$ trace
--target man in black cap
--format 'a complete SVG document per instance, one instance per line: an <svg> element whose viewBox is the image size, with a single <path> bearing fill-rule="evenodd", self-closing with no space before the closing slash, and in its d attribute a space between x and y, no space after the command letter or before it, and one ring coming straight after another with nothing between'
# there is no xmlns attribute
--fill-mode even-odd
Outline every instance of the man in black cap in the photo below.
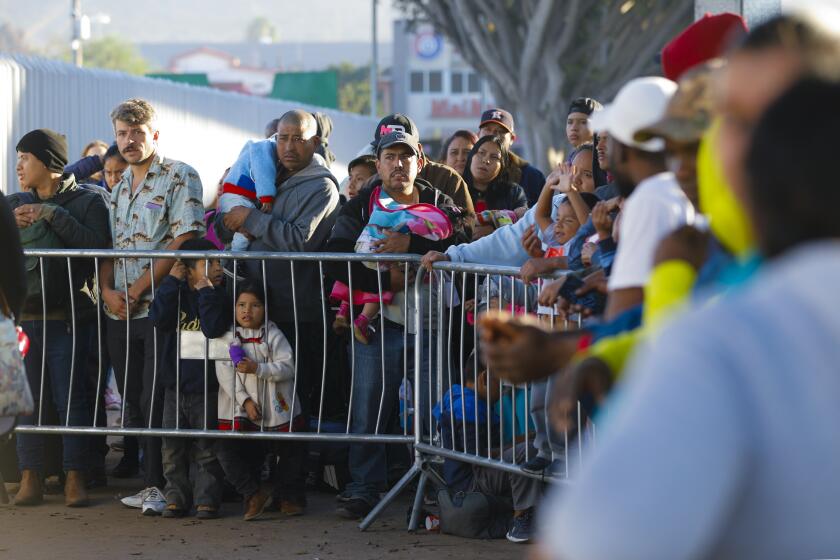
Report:
<svg viewBox="0 0 840 560"><path fill-rule="evenodd" d="M388 232L384 240L374 242L376 252L425 254L429 250L444 251L448 246L469 241L471 234L451 199L418 177L421 153L417 138L401 129L380 135L376 163L378 178L342 207L326 247L327 252L354 253L357 240L370 219L371 211L377 199L383 204L389 199L401 204L431 203L452 217L453 233L446 239L433 241L417 235ZM406 319L400 297L405 288L404 265L393 266L387 271L372 270L357 260L350 265L353 289L374 293L395 292L394 304L381 306L383 329L377 329L367 344L356 344L351 356L354 361L352 395L351 432L360 434L385 433L396 420L399 387L403 377L403 350L413 353L413 347L405 348L414 338L404 339ZM349 464L352 480L339 497L338 515L353 519L367 515L379 499L379 493L387 483L386 451L384 446L360 444L350 446ZM328 277L349 284L347 262L324 262ZM422 350L421 373L425 380L424 386L429 386L429 355L437 353ZM421 411L429 412L428 391L421 391ZM430 307L420 302L421 310ZM413 296L409 293L404 296L409 299ZM404 373L411 378L411 371Z"/></svg>
<svg viewBox="0 0 840 560"><path fill-rule="evenodd" d="M421 166L418 176L451 198L458 207L463 209L466 215L471 218L474 214L474 208L468 188L460 174L449 166L433 161L425 156L420 139L419 131L413 120L407 115L396 113L384 117L377 126L373 140L370 145L370 153L374 153L382 136L395 131L403 132L414 138L417 144ZM379 177L375 175L366 183L365 187L372 185Z"/></svg>
<svg viewBox="0 0 840 560"><path fill-rule="evenodd" d="M512 166L511 180L522 186L528 199L529 206L535 206L546 180L544 174L512 151L510 151L510 158ZM516 137L514 130L514 119L510 112L500 108L493 108L482 113L478 136L480 137L491 135L500 137L508 150Z"/></svg>
<svg viewBox="0 0 840 560"><path fill-rule="evenodd" d="M30 340L30 349L25 359L29 384L35 395L41 391L43 356L43 371L48 377L59 418L67 419L70 426L84 426L91 423L85 393L85 367L88 341L97 310L93 302L81 289L95 276L93 260L72 259L69 278L65 259L27 258L27 277L28 293L19 319ZM18 158L16 169L22 192L9 196L8 201L13 211L24 248L106 249L111 243L108 209L100 195L77 186L74 175L62 172L68 162L66 139L50 129L38 129L23 135L16 147ZM21 485L14 502L18 505L35 505L43 500L42 478L44 466L44 444L42 435L19 434L17 440L18 463L22 474ZM86 505L85 472L88 468L87 456L89 449L87 438L79 436L63 436L63 467L67 474L65 486L65 504L72 507ZM34 424L38 414L37 409L33 414L19 418L20 424Z"/></svg>

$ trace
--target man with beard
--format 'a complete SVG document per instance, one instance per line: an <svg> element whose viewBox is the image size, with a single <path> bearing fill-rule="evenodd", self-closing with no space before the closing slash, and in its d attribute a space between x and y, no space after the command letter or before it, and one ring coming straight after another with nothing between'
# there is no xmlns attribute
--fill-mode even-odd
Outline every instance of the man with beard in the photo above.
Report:
<svg viewBox="0 0 840 560"><path fill-rule="evenodd" d="M654 252L660 240L675 229L694 220L693 206L680 188L673 173L666 171L664 143L660 138L641 142L634 140L635 132L658 119L676 89L676 84L666 79L649 77L633 80L623 87L612 104L593 116L593 127L597 130L606 130L609 134L609 164L621 196L625 198L619 233L619 245L608 286L609 296L605 317L607 321L643 302L643 289L652 267Z"/></svg>
<svg viewBox="0 0 840 560"><path fill-rule="evenodd" d="M203 235L205 230L201 180L195 170L185 163L167 158L160 154L157 144L159 135L154 108L144 99L129 99L116 107L111 114L117 145L129 168L111 191L111 222L115 250L175 250L188 239ZM104 259L101 266L102 298L107 316L107 342L119 389L124 399L126 427L160 426L162 414L162 384L155 383L157 357L153 326L148 316L152 297L152 287L160 284L174 264L174 259L156 259L151 267L147 258ZM163 485L160 438L144 438L144 474L146 489L135 496L124 498L123 503L130 507L142 508L146 514L160 513L166 504L158 487ZM134 438L126 438L124 457L115 470L115 476L132 476L138 469L138 451Z"/></svg>
<svg viewBox="0 0 840 560"><path fill-rule="evenodd" d="M452 234L436 241L412 233L387 232L387 237L373 242L375 253L407 253L422 254L432 251L444 251L448 246L471 239L471 234L453 200L418 177L421 153L416 136L400 131L392 131L382 136L378 144L376 165L379 178L371 185L365 187L342 208L326 247L329 252L354 253L357 240L370 219L374 207L385 206L392 200L401 205L429 204L441 209L452 221ZM357 344L351 354L354 364L350 426L350 432L358 434L384 433L396 419L399 386L403 376L403 349L407 343L409 353L413 352L413 337L404 338L404 330L407 319L400 303L382 305L381 327L371 338L368 344ZM348 519L365 517L379 500L379 493L387 483L386 449L381 445L355 444L350 446L349 467L352 479L338 498L337 514ZM393 266L387 271L372 270L359 261L351 263L353 289L369 292L404 292L405 280L403 265ZM327 275L338 281L349 283L347 264L338 261L324 262ZM427 348L421 351L421 386L429 387L430 357L436 353ZM422 390L420 394L420 415L430 410L429 395L435 393ZM412 295L406 294L410 307L417 304L422 309L434 309L437 303L411 303ZM426 328L433 328L434 322L428 313L424 313ZM407 371L405 375L412 379L413 372ZM409 360L409 369L413 370L413 363Z"/></svg>

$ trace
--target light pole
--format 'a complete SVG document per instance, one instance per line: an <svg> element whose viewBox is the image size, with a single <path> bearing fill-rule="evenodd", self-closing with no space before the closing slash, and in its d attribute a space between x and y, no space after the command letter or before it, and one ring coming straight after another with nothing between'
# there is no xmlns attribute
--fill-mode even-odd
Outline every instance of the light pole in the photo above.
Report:
<svg viewBox="0 0 840 560"><path fill-rule="evenodd" d="M372 118L377 118L378 94L378 61L377 26L377 0L372 0L372 56L370 78L370 114Z"/></svg>
<svg viewBox="0 0 840 560"><path fill-rule="evenodd" d="M73 61L75 66L79 67L83 66L82 38L82 15L81 0L72 0L72 9L71 13L72 21L72 34L71 47L73 54Z"/></svg>

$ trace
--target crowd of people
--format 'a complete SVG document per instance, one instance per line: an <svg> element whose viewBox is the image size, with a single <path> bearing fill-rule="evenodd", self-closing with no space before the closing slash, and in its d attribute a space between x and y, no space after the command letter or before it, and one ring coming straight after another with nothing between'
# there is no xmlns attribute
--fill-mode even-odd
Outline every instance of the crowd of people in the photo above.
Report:
<svg viewBox="0 0 840 560"><path fill-rule="evenodd" d="M224 172L212 209L203 207L203 186L193 167L159 153L155 108L143 99L128 99L110 112L115 142L92 142L71 165L64 136L47 128L28 132L17 143L20 192L7 197L23 248L314 253L414 254L429 272L442 261L515 267L520 273L511 290L489 276L478 291L448 285L473 320L450 331L476 328L480 343L463 364L439 348L436 289L413 293L417 265L362 261L219 260L210 258L104 259L25 259L25 274L4 270L3 312L20 324L30 341L25 363L32 392L51 391L41 404L70 426L103 425L105 382L111 369L121 397L122 426L231 431L304 431L329 408L353 434L401 433L399 404L420 343L419 425L427 442L520 465L520 472L446 458L440 471L449 491L492 495L498 516L474 535L537 543L536 558L827 557L840 551L832 513L840 499L834 419L840 325L831 310L833 279L840 276L830 150L840 123L840 35L805 15L779 15L749 30L737 14L703 16L662 49L662 76L639 77L624 84L609 104L585 96L570 102L566 123L567 154L546 176L514 152L515 118L502 107L484 111L474 131L459 130L444 142L438 162L425 153L417 125L407 114L388 115L363 139L344 186L330 173L329 122L323 115L293 109L268 124L264 138L249 141ZM123 456L111 476L143 476L144 489L122 501L150 516L218 518L225 491L241 496L246 522L274 506L286 516L302 515L307 507L307 444L297 440L124 437ZM354 520L370 514L403 458L383 444L350 444L345 460L349 480L337 496L336 514ZM66 505L87 505L87 487L106 482L104 438L63 435ZM529 386L532 437L492 451L500 382ZM42 503L45 437L19 432L16 449L21 476L17 505ZM600 434L571 485L548 487L543 482L568 470L561 433L574 430L579 405L587 422L596 419ZM417 309L430 336L413 337L410 309ZM461 368L461 384L432 375L441 368ZM18 423L36 424L44 411L36 411Z"/></svg>

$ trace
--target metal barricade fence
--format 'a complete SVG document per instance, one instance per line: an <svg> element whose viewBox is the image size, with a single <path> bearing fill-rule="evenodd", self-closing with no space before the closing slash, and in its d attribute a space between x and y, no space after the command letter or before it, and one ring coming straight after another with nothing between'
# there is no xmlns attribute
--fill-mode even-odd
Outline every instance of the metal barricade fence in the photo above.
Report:
<svg viewBox="0 0 840 560"><path fill-rule="evenodd" d="M501 395L497 403L485 400L481 411L477 399L468 414L466 399L460 399L460 410L442 403L453 387L479 386L478 358L474 358L472 380L465 378L465 358L477 343L477 333L468 326L466 304L473 299L476 313L486 308L511 308L516 313L529 311L536 300L531 287L517 284L518 269L437 262L431 274L418 269L418 255L252 252L68 250L38 249L24 251L27 257L36 258L42 272L46 260L64 260L70 294L62 314L47 308L47 296L63 279L41 277L41 316L24 316L24 330L41 323L39 356L31 356L26 368L37 404L36 417L24 419L16 428L17 434L106 435L340 442L350 444L412 444L415 463L360 524L363 531L415 477L420 476L409 528L416 528L424 489L430 477L441 481L434 464L445 458L525 475L520 465L532 457L533 427L529 420L531 388L508 385L488 374L484 379L486 392ZM231 383L231 430L212 428L214 413L210 364L230 363L230 356L220 356L209 339L202 339L204 424L201 428L181 426L177 413L174 426L163 427L162 352L159 328L152 326L153 363L150 379L133 379L128 372L139 370L130 353L132 321L125 319L125 359L114 367L123 402L118 426L101 425L101 396L107 371L102 360L107 329L123 329L112 319L104 319L101 310L100 265L109 260L121 262L123 296L129 305L126 260L147 261L153 271L156 263L181 259L204 261L206 275L211 260L223 261L234 326L237 287L247 276L272 296L266 297L265 319L283 323L292 342L294 361L293 387L287 431L267 430L263 418L253 431L236 430L236 393L246 383L234 372ZM353 263L364 263L377 270L389 267L403 269L400 298L384 293L380 274L374 300L381 310L371 324L381 338L379 347L376 419L373 428L361 434L351 426L357 386L357 352L371 353L352 334L353 319L362 310L355 298ZM333 271L346 269L350 306L349 321L351 330L346 350L349 363L349 387L341 430L328 429L325 414L325 394L343 388L328 386L329 338L329 319L333 313L324 283L327 277L325 266ZM60 425L45 425L44 414L47 361L47 321L65 320L70 344L68 392ZM83 425L70 419L74 396L85 401L82 376L95 377L92 403L87 404L91 420ZM165 378L180 403L181 313L180 297L177 301L175 335L174 380ZM473 424L475 433L446 438L444 426L455 429L459 418L462 425ZM564 461L563 479L568 474L569 434L563 434L562 454L553 458ZM401 356L386 352L386 334L401 347ZM295 427L296 407L311 420L305 428ZM89 349L97 354L93 376L83 358ZM521 454L498 455L498 451L520 441ZM96 308L95 319L82 319L80 305ZM143 383L148 402L142 404L132 384ZM301 341L304 334L319 338L320 357L311 340ZM300 371L299 363L317 364L319 371ZM312 399L294 403L302 387ZM289 288L278 305L277 285ZM400 399L404 405L398 416L393 413ZM304 324L320 323L320 329L303 328ZM79 268L93 265L88 277ZM152 279L152 298L160 283ZM399 378L399 397L392 389ZM29 370L38 360L40 372ZM229 390L220 384L219 393Z"/></svg>

